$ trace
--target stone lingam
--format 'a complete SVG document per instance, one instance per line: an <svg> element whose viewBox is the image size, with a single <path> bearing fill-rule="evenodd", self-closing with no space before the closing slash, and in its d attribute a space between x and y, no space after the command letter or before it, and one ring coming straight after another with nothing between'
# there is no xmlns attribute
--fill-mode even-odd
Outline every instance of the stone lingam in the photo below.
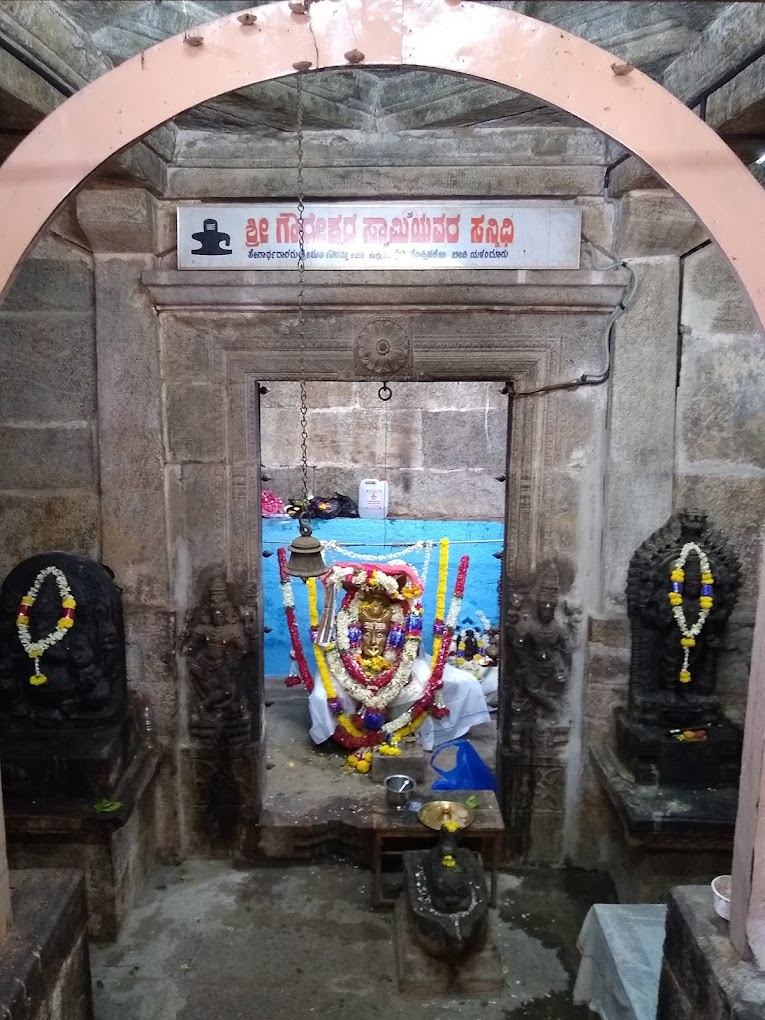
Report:
<svg viewBox="0 0 765 1020"><path fill-rule="evenodd" d="M633 555L628 573L627 600L632 636L628 708L616 716L617 753L639 783L657 783L706 788L737 784L741 751L741 731L724 716L716 691L717 659L727 621L734 607L740 585L740 565L735 552L701 512L683 511L672 516L666 525L649 537Z"/></svg>
<svg viewBox="0 0 765 1020"><path fill-rule="evenodd" d="M109 569L84 557L61 553L46 553L24 560L9 573L0 590L0 757L4 795L8 800L41 797L91 800L108 794L128 761L128 744L125 654L120 592Z"/></svg>
<svg viewBox="0 0 765 1020"><path fill-rule="evenodd" d="M396 948L399 983L402 991L415 991L422 995L445 994L489 994L503 989L504 979L497 949L490 939L490 918L489 899L482 863L476 854L459 846L455 823L446 823L441 829L437 843L427 850L406 851L404 855L405 888L396 906Z"/></svg>

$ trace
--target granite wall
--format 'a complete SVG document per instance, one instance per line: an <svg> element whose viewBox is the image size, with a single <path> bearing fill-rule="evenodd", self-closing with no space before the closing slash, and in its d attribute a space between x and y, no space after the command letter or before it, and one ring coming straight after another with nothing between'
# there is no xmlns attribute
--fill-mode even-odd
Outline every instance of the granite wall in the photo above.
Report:
<svg viewBox="0 0 765 1020"><path fill-rule="evenodd" d="M96 426L97 403L93 259L90 253L52 233L39 240L19 271L0 312L0 577L21 559L42 549L59 549L99 558L101 547L101 517Z"/></svg>
<svg viewBox="0 0 765 1020"><path fill-rule="evenodd" d="M356 500L361 478L387 478L389 482L389 516L406 518L499 520L504 517L504 489L496 484L496 476L506 474L507 399L496 382L393 383L391 400L383 403L377 396L380 383L327 381L308 385L308 439L309 485L315 494L331 495L338 490ZM274 382L261 399L261 460L271 480L264 485L285 500L301 497L299 429L299 384Z"/></svg>

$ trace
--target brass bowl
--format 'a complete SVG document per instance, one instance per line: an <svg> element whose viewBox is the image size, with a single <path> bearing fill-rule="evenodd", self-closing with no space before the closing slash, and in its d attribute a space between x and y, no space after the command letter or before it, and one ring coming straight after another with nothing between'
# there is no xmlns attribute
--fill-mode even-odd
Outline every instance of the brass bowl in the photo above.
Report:
<svg viewBox="0 0 765 1020"><path fill-rule="evenodd" d="M474 817L473 811L464 803L444 800L425 803L418 812L418 817L423 824L439 832L445 823L451 821L457 823L459 829L463 829L470 825Z"/></svg>

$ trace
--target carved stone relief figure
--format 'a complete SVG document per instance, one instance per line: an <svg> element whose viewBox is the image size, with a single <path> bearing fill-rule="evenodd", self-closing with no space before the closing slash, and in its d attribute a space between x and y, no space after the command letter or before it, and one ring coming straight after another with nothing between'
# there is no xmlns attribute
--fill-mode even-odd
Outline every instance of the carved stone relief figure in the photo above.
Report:
<svg viewBox="0 0 765 1020"><path fill-rule="evenodd" d="M212 575L201 600L190 614L182 645L187 661L191 700L189 728L193 743L191 758L191 778L194 785L194 798L204 839L213 847L229 853L235 848L240 822L252 814L252 806L257 799L255 772L252 767L252 741L259 736L258 662L257 645L259 638L258 594L255 584L248 584L240 597L235 598L221 571Z"/></svg>
<svg viewBox="0 0 765 1020"><path fill-rule="evenodd" d="M525 715L532 714L544 720L557 716L570 673L572 652L578 636L581 618L581 609L560 598L560 587L557 569L551 564L540 575L534 590L525 596L517 591L510 593L507 621L513 690L513 711Z"/></svg>
<svg viewBox="0 0 765 1020"><path fill-rule="evenodd" d="M209 746L219 746L221 740L230 744L244 744L250 740L250 707L246 696L256 680L248 675L247 667L251 665L251 644L255 639L255 610L242 599L240 606L234 605L223 573L215 573L202 602L192 611L183 643L193 695L190 717L190 734L196 741ZM248 591L248 597L252 599L254 592Z"/></svg>
<svg viewBox="0 0 765 1020"><path fill-rule="evenodd" d="M548 844L556 846L562 837L565 779L562 753L568 740L569 724L566 715L566 690L571 670L572 653L577 643L581 626L581 608L560 596L559 574L553 563L542 570L527 588L513 587L507 600L505 644L508 660L503 683L510 685L509 711L504 714L502 743L510 753L508 792L505 809L509 814L515 853L525 858L531 848L533 831L550 833ZM556 849L549 859L555 859Z"/></svg>

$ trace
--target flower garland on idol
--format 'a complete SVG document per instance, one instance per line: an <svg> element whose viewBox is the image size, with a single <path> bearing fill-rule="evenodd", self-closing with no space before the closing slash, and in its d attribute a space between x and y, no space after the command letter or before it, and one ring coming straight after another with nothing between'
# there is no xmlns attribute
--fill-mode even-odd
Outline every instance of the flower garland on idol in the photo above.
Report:
<svg viewBox="0 0 765 1020"><path fill-rule="evenodd" d="M38 686L46 683L48 678L40 671L40 660L45 651L63 639L73 625L76 603L65 575L60 569L50 566L40 570L26 595L22 597L16 618L16 622L19 639L26 653L34 661L34 673L28 678L31 685ZM33 641L29 632L30 615L43 583L48 576L52 576L56 582L61 599L62 613L54 630L45 636Z"/></svg>
<svg viewBox="0 0 765 1020"><path fill-rule="evenodd" d="M398 755L400 741L417 731L429 714L438 718L448 714L442 699L443 676L463 596L469 560L466 555L461 559L449 612L444 620L448 563L448 540L443 540L440 548L441 556L431 672L422 695L411 708L390 719L388 711L409 683L422 638L422 589L411 576L401 588L396 577L374 566L337 564L323 577L327 599L333 598L336 586L343 586L346 590L336 622L335 642L323 646L316 641L318 619L315 584L309 583L309 621L317 665L329 707L337 722L333 738L350 752L349 763L361 772L370 771L372 747L387 755ZM385 649L382 655L365 660L360 657L363 634L359 621L359 609L365 595L376 592L384 595L394 603ZM286 678L289 685L301 682L309 693L313 688L313 680L303 652L295 616L290 576L286 572L287 555L283 548L278 553L281 582L288 625L299 676ZM337 693L340 688L361 705L361 711L348 716Z"/></svg>
<svg viewBox="0 0 765 1020"><path fill-rule="evenodd" d="M674 563L670 576L671 589L668 595L674 618L681 633L681 645L683 649L683 662L678 677L680 683L687 684L692 679L689 667L691 650L695 645L713 606L713 584L714 580L709 559L703 550L695 542L685 543L678 558ZM701 588L699 600L699 614L695 623L689 627L683 609L683 590L685 578L685 565L689 556L693 552L697 553L701 572Z"/></svg>

